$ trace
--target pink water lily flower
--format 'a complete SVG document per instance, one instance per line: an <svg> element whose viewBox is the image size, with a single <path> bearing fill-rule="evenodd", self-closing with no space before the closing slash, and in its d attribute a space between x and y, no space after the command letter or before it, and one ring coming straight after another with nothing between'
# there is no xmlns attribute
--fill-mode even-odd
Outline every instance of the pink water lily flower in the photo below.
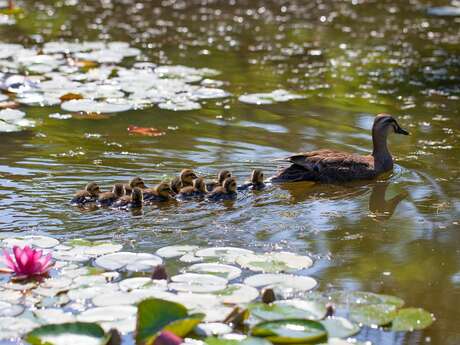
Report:
<svg viewBox="0 0 460 345"><path fill-rule="evenodd" d="M22 249L15 245L13 248L14 259L5 249L3 252L8 270L16 275L16 278L26 278L43 275L49 271L53 264L51 260L51 254L43 255L43 251L30 248L29 246L26 246Z"/></svg>
<svg viewBox="0 0 460 345"><path fill-rule="evenodd" d="M183 343L183 339L172 332L170 331L162 331L156 338L153 345L179 345Z"/></svg>

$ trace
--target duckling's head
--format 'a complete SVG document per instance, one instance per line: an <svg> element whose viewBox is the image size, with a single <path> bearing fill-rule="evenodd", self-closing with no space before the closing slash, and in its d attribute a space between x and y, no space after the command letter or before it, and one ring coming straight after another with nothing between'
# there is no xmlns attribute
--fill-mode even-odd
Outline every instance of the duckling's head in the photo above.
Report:
<svg viewBox="0 0 460 345"><path fill-rule="evenodd" d="M385 134L389 133L392 129L394 133L405 135L409 135L409 132L403 129L398 123L393 116L386 114L380 114L375 117L372 131L373 131L374 134L381 134L385 133Z"/></svg>
<svg viewBox="0 0 460 345"><path fill-rule="evenodd" d="M222 185L225 179L232 177L232 175L230 171L226 170L220 170L218 174L218 183Z"/></svg>
<svg viewBox="0 0 460 345"><path fill-rule="evenodd" d="M129 184L131 188L135 188L135 187L143 189L146 188L145 184L142 178L140 177L133 177L135 178L131 179Z"/></svg>
<svg viewBox="0 0 460 345"><path fill-rule="evenodd" d="M237 183L235 178L232 177L226 178L223 183L223 187L226 193L235 193L237 190Z"/></svg>
<svg viewBox="0 0 460 345"><path fill-rule="evenodd" d="M197 178L197 175L190 169L184 169L181 171L180 178L180 179L183 185L191 185L193 184L193 180Z"/></svg>
<svg viewBox="0 0 460 345"><path fill-rule="evenodd" d="M132 202L138 203L142 203L143 201L143 193L141 188L136 187L134 188L133 188L131 197Z"/></svg>
<svg viewBox="0 0 460 345"><path fill-rule="evenodd" d="M164 181L162 182L156 186L156 190L158 195L164 198L170 198L172 191L170 185L167 181Z"/></svg>
<svg viewBox="0 0 460 345"><path fill-rule="evenodd" d="M115 196L119 198L125 194L125 189L123 184L119 183L116 184L115 183L112 189L112 194L113 192Z"/></svg>
<svg viewBox="0 0 460 345"><path fill-rule="evenodd" d="M206 193L206 184L204 179L200 177L201 178L198 178L193 181L193 185L195 189L196 190L202 193Z"/></svg>
<svg viewBox="0 0 460 345"><path fill-rule="evenodd" d="M173 178L170 183L171 190L177 195L182 187L182 183L180 177L177 177L177 176Z"/></svg>
<svg viewBox="0 0 460 345"><path fill-rule="evenodd" d="M264 175L262 170L260 169L254 169L251 174L251 182L254 184L262 184L264 181Z"/></svg>
<svg viewBox="0 0 460 345"><path fill-rule="evenodd" d="M85 190L91 194L91 195L96 196L100 193L100 188L97 183L93 182L91 182L86 185Z"/></svg>

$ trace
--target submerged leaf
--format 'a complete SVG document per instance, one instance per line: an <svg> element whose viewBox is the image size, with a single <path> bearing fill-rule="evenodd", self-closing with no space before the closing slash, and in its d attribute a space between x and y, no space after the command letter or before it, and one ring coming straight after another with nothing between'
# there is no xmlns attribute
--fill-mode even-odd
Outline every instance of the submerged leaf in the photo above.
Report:
<svg viewBox="0 0 460 345"><path fill-rule="evenodd" d="M142 127L131 125L127 127L128 132L131 133L147 136L162 136L166 134L166 133L162 131L152 127L146 128L148 127Z"/></svg>
<svg viewBox="0 0 460 345"><path fill-rule="evenodd" d="M397 317L393 320L391 330L394 331L409 331L420 330L425 328L431 325L434 321L433 315L423 309L419 308L405 308L398 311Z"/></svg>
<svg viewBox="0 0 460 345"><path fill-rule="evenodd" d="M354 321L367 326L381 326L389 324L397 315L397 309L394 305L388 304L378 304L376 305L362 305L352 306L350 309L350 318Z"/></svg>

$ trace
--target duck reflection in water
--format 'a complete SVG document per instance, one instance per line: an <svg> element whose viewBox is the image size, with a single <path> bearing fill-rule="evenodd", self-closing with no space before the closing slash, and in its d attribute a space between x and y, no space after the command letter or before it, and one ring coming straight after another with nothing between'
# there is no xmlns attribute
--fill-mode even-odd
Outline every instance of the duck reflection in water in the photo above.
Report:
<svg viewBox="0 0 460 345"><path fill-rule="evenodd" d="M407 191L403 191L395 196L387 200L385 197L387 189L390 184L390 181L383 181L381 182L377 182L372 188L371 194L369 200L369 210L373 218L378 221L385 221L391 218L400 202L405 199L408 195Z"/></svg>

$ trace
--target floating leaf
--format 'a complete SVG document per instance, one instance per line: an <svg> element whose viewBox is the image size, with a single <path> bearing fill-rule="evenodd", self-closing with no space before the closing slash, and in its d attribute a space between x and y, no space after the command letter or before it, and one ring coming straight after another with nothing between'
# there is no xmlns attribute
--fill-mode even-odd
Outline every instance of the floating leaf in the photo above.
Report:
<svg viewBox="0 0 460 345"><path fill-rule="evenodd" d="M0 339L6 339L18 337L27 332L28 332L39 325L34 321L26 318L20 317L0 317Z"/></svg>
<svg viewBox="0 0 460 345"><path fill-rule="evenodd" d="M254 254L248 254L240 256L237 258L236 262L244 268L250 269L254 271L260 271L270 273L294 271L297 270L305 269L311 266L313 262L308 256L301 256L287 252L272 252L274 253Z"/></svg>
<svg viewBox="0 0 460 345"><path fill-rule="evenodd" d="M216 322L210 322L208 323L201 323L196 327L194 331L199 335L202 336L213 336L226 334L231 333L233 329L228 325L224 323Z"/></svg>
<svg viewBox="0 0 460 345"><path fill-rule="evenodd" d="M331 317L320 321L326 329L329 337L340 338L347 338L358 333L360 331L360 327L346 319L341 317Z"/></svg>
<svg viewBox="0 0 460 345"><path fill-rule="evenodd" d="M268 286L277 288L283 291L308 291L314 288L317 284L316 280L310 277L306 276L302 276L286 274L256 274L245 279L244 283L251 286L259 288Z"/></svg>
<svg viewBox="0 0 460 345"><path fill-rule="evenodd" d="M210 292L219 291L225 289L227 284L227 280L223 278L212 275L206 274L186 273L171 277L171 283L169 284L169 288L177 291L192 292Z"/></svg>
<svg viewBox="0 0 460 345"><path fill-rule="evenodd" d="M354 321L367 326L381 326L389 324L397 315L397 309L394 305L388 304L379 304L375 305L358 305L350 307L350 318Z"/></svg>
<svg viewBox="0 0 460 345"><path fill-rule="evenodd" d="M118 253L108 254L100 257L95 260L96 265L107 270L117 270L121 269L130 271L134 271L147 270L159 265L162 264L162 260L160 257L147 253L116 252Z"/></svg>
<svg viewBox="0 0 460 345"><path fill-rule="evenodd" d="M97 101L85 99L73 99L75 100L66 101L61 104L61 108L65 111L73 112L94 113L112 113L123 112L131 109L132 105L128 103L124 102L107 102Z"/></svg>
<svg viewBox="0 0 460 345"><path fill-rule="evenodd" d="M282 301L277 301L271 304L260 303L252 304L248 308L252 314L260 319L269 321L270 320L297 319L303 319L318 320L323 318L326 314L326 307L320 303L298 300L280 300Z"/></svg>
<svg viewBox="0 0 460 345"><path fill-rule="evenodd" d="M335 291L329 295L331 299L331 301L337 304L352 305L354 304L359 305L384 304L389 304L393 305L398 308L400 308L404 305L404 301L401 298L389 295L379 294L374 293L370 292L356 291Z"/></svg>
<svg viewBox="0 0 460 345"><path fill-rule="evenodd" d="M255 288L248 285L242 284L229 284L225 289L214 292L224 304L233 304L248 303L256 299L259 295L259 291Z"/></svg>
<svg viewBox="0 0 460 345"><path fill-rule="evenodd" d="M250 250L233 247L215 247L213 248L207 248L199 250L195 253L196 256L205 258L206 259L216 259L223 262L232 263L236 260L236 258L242 255L250 254L254 253Z"/></svg>
<svg viewBox="0 0 460 345"><path fill-rule="evenodd" d="M271 343L265 339L261 338L251 337L239 334L228 334L223 337L218 338L216 337L209 337L205 339L205 343L209 345L266 345L271 345Z"/></svg>
<svg viewBox="0 0 460 345"><path fill-rule="evenodd" d="M433 315L423 309L419 308L406 308L399 310L396 316L392 322L391 331L409 331L420 330L429 327L434 321Z"/></svg>
<svg viewBox="0 0 460 345"><path fill-rule="evenodd" d="M42 248L46 249L48 248L52 248L58 245L59 241L53 238L46 236L25 236L21 237L13 237L3 239L3 246L11 247L16 246L23 247L27 245L29 246Z"/></svg>
<svg viewBox="0 0 460 345"><path fill-rule="evenodd" d="M224 278L228 280L232 280L238 278L241 274L241 270L238 268L233 266L221 264L205 263L195 264L189 267L187 270L188 271L196 273L201 273L215 275Z"/></svg>
<svg viewBox="0 0 460 345"><path fill-rule="evenodd" d="M183 305L176 303L159 299L152 298L143 301L138 305L137 318L136 343L140 344L144 344L148 345L153 343L159 332L163 330L168 330L181 337L187 335L194 327L200 323L204 316L203 314L188 315L187 309Z"/></svg>
<svg viewBox="0 0 460 345"><path fill-rule="evenodd" d="M109 341L109 337L105 333L103 329L98 325L93 323L86 323L77 322L73 323L69 323L47 325L36 328L27 334L25 338L27 342L33 345L41 345L45 344L50 345L66 345L70 344L89 345L105 345Z"/></svg>
<svg viewBox="0 0 460 345"><path fill-rule="evenodd" d="M199 249L199 247L198 246L190 245L171 245L173 246L169 246L163 247L157 250L156 253L158 255L165 258L173 258L182 256L185 254L193 252Z"/></svg>
<svg viewBox="0 0 460 345"><path fill-rule="evenodd" d="M278 102L284 102L292 100L305 98L304 96L292 94L285 90L276 90L269 93L259 93L249 94L243 95L239 97L239 101L244 103L261 105L266 104L270 104Z"/></svg>
<svg viewBox="0 0 460 345"><path fill-rule="evenodd" d="M300 319L285 319L287 320L269 321L262 322L258 324L251 330L251 334L255 336L266 337L266 339L274 343L293 344L298 344L312 342L318 342L327 339L327 331L321 323L315 321Z"/></svg>
<svg viewBox="0 0 460 345"><path fill-rule="evenodd" d="M148 127L142 127L131 125L127 127L127 129L129 133L137 134L147 136L162 136L166 134L166 133L162 131L152 127L146 128Z"/></svg>
<svg viewBox="0 0 460 345"><path fill-rule="evenodd" d="M24 307L21 305L14 305L10 303L3 301L0 300L0 317L13 317L19 315L24 311ZM1 294L0 297L1 299Z"/></svg>

